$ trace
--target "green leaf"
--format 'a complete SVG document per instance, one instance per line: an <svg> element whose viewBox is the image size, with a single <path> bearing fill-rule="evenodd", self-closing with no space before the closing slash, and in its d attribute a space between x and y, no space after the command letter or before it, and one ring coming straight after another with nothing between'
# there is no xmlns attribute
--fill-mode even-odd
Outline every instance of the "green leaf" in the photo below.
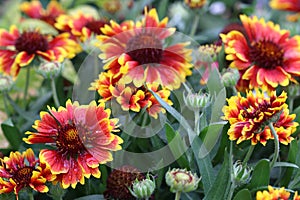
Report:
<svg viewBox="0 0 300 200"><path fill-rule="evenodd" d="M20 25L20 28L23 30L33 30L37 29L43 34L57 35L58 33L58 32L54 27L47 23L41 20L37 19L24 19Z"/></svg>
<svg viewBox="0 0 300 200"><path fill-rule="evenodd" d="M226 189L230 187L231 181L230 183L231 177L230 178L231 172L229 160L229 156L227 152L225 152L224 159L224 163L223 161L222 167L219 172L213 184L208 193L205 197L204 200L205 200L226 199L228 190Z"/></svg>
<svg viewBox="0 0 300 200"><path fill-rule="evenodd" d="M253 189L264 186L268 186L269 184L270 174L270 170L269 161L265 159L263 159L258 162L253 171L252 177L250 183L248 187L250 190Z"/></svg>
<svg viewBox="0 0 300 200"><path fill-rule="evenodd" d="M158 10L158 12L159 18L163 19L161 18L163 18L167 15L166 12L167 14L169 0L161 0L159 3Z"/></svg>
<svg viewBox="0 0 300 200"><path fill-rule="evenodd" d="M166 134L167 140L169 145L168 145L175 159L176 158L177 158L177 162L181 168L185 168L190 169L187 158L186 157L184 154L187 148L181 137L179 133L174 131L174 129L167 123L165 124L166 130Z"/></svg>
<svg viewBox="0 0 300 200"><path fill-rule="evenodd" d="M224 89L224 86L222 82L221 83L220 73L215 69L213 70L212 70L210 74L207 82L207 86L209 91L211 95L218 94L219 94L222 89Z"/></svg>
<svg viewBox="0 0 300 200"><path fill-rule="evenodd" d="M299 166L295 164L287 162L276 162L274 165L274 167L286 167L299 169Z"/></svg>
<svg viewBox="0 0 300 200"><path fill-rule="evenodd" d="M247 189L243 189L239 191L235 196L233 200L252 200L251 194L249 190Z"/></svg>
<svg viewBox="0 0 300 200"><path fill-rule="evenodd" d="M15 127L11 119L9 118L1 124L1 127L3 131L3 133L10 144L11 145L12 149L17 150L22 142L22 139L21 134L18 129L19 128Z"/></svg>
<svg viewBox="0 0 300 200"><path fill-rule="evenodd" d="M103 195L89 195L87 196L86 196L74 199L75 200L103 200L101 199L105 200L104 199Z"/></svg>

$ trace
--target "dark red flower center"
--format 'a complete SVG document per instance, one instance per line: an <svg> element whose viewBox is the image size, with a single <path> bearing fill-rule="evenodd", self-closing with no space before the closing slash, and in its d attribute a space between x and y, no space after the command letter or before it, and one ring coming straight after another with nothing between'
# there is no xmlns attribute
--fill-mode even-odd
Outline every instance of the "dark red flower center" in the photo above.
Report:
<svg viewBox="0 0 300 200"><path fill-rule="evenodd" d="M58 132L58 134L56 144L59 150L63 153L68 152L69 155L73 157L76 156L82 152L85 148L83 144L82 139L80 136L80 133L83 133L87 130L84 130L84 128L80 126L76 126L73 124L69 124L67 125L61 126Z"/></svg>
<svg viewBox="0 0 300 200"><path fill-rule="evenodd" d="M29 183L32 176L33 168L31 167L25 167L18 169L18 171L14 174L12 178L16 183L18 185L27 185Z"/></svg>
<svg viewBox="0 0 300 200"><path fill-rule="evenodd" d="M104 25L107 23L103 20L94 20L96 21L91 21L86 24L85 27L92 31L94 33L98 35L102 34L102 31L99 29L105 26Z"/></svg>
<svg viewBox="0 0 300 200"><path fill-rule="evenodd" d="M128 41L126 45L126 53L133 59L137 61L142 65L144 64L155 63L159 63L161 60L163 52L163 48L161 40L160 40L154 35L150 33L142 33L140 34L135 36Z"/></svg>
<svg viewBox="0 0 300 200"><path fill-rule="evenodd" d="M16 50L20 52L22 51L26 51L29 55L34 54L38 51L40 51L44 52L48 50L49 45L46 37L38 32L34 31L30 31L32 32L23 32L16 41L15 44Z"/></svg>
<svg viewBox="0 0 300 200"><path fill-rule="evenodd" d="M242 113L242 116L245 118L251 119L258 118L261 113L268 111L268 110L270 106L271 105L267 102L265 101L261 103L257 106L258 107L252 109L252 111L248 111L247 109L244 109Z"/></svg>
<svg viewBox="0 0 300 200"><path fill-rule="evenodd" d="M268 69L272 69L276 67L277 66L282 66L283 64L283 57L284 53L282 48L277 44L276 44L271 41L267 41L263 40L265 41L261 41L254 43L250 49L249 54L250 58L252 62L260 67Z"/></svg>

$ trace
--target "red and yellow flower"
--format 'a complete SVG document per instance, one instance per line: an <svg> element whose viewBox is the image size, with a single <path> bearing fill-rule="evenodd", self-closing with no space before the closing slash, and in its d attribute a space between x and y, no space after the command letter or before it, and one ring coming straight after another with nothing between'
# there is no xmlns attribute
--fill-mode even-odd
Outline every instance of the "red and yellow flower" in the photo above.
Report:
<svg viewBox="0 0 300 200"><path fill-rule="evenodd" d="M30 2L23 2L20 7L21 11L27 15L28 17L36 19L39 19L48 23L53 26L55 23L58 16L65 13L65 11L62 7L57 1L53 0L50 1L45 10L39 0L33 0Z"/></svg>
<svg viewBox="0 0 300 200"><path fill-rule="evenodd" d="M186 76L191 75L191 49L187 49L188 43L179 43L165 47L165 40L174 34L175 30L174 28L166 28L168 20L166 17L160 22L155 8L149 11L145 8L145 15L142 20L135 23L128 21L120 25L113 21L110 22L110 25L105 25L101 30L104 34L97 37L100 42L98 45L101 51L100 58L107 62L104 67L106 69L117 75L120 73L124 76L119 81L125 84L133 83L136 87L140 87L145 83L158 83L169 89L176 89L180 87L181 83L185 81Z"/></svg>
<svg viewBox="0 0 300 200"><path fill-rule="evenodd" d="M21 154L20 152L11 152L9 157L0 158L0 194L14 192L16 196L16 199L18 199L18 194L20 190L26 187L29 187L36 191L44 193L44 192L48 192L48 188L45 183L48 181L52 181L56 176L52 175L47 167L39 162L39 160L35 158L33 151L30 148Z"/></svg>
<svg viewBox="0 0 300 200"><path fill-rule="evenodd" d="M9 31L2 29L0 31L0 72L16 77L18 75L20 68L28 65L37 57L48 61L52 61L63 62L65 58L73 58L81 49L79 45L75 42L69 38L69 34L65 33L58 35L54 37L47 35L42 35L38 30L30 31L26 31L20 32L15 25L11 26Z"/></svg>
<svg viewBox="0 0 300 200"><path fill-rule="evenodd" d="M71 35L72 39L77 39L81 42L85 41L93 35L98 35L102 33L100 29L106 24L107 24L107 21L103 19L97 19L91 15L87 14L83 14L82 12L76 12L76 14L72 15L61 15L57 18L57 22L55 23L55 27L59 30L63 32L69 32Z"/></svg>
<svg viewBox="0 0 300 200"><path fill-rule="evenodd" d="M54 182L60 182L63 188L67 188L71 185L74 189L79 182L84 185L84 177L88 178L92 175L99 178L101 174L98 168L99 164L103 164L113 160L112 155L110 151L116 151L121 149L122 139L116 135L111 133L117 131L117 124L118 120L114 118L110 120L110 110L105 108L104 102L96 106L95 100L88 105L80 105L76 102L72 103L69 99L64 107L59 107L58 110L49 108L49 112L41 112L40 116L42 120L37 120L33 127L37 132L26 132L30 136L23 140L29 144L43 143L52 145L53 149L44 149L40 151L40 161L46 164L50 169L52 174L56 175Z"/></svg>
<svg viewBox="0 0 300 200"><path fill-rule="evenodd" d="M281 10L285 11L296 12L295 14L287 16L287 19L290 21L297 21L299 19L300 15L300 4L298 0L271 0L269 3L269 4L272 9Z"/></svg>
<svg viewBox="0 0 300 200"><path fill-rule="evenodd" d="M241 14L240 18L245 29L245 34L239 31L233 30L226 34L220 34L225 46L226 59L231 62L230 67L236 68L243 73L241 76L241 80L245 81L249 81L249 89L256 88L256 87L271 91L279 85L284 86L289 85L290 81L295 82L294 76L300 76L300 68L299 64L300 60L300 55L298 54L300 47L300 36L290 37L289 31L285 30L281 30L279 26L270 21L266 23L263 19L259 19L255 16L251 18Z"/></svg>
<svg viewBox="0 0 300 200"><path fill-rule="evenodd" d="M264 93L256 89L255 92L248 91L246 97L242 97L240 93L236 96L232 96L231 98L227 99L228 105L223 107L224 119L229 121L230 125L231 125L228 131L229 139L232 140L237 140L238 144L246 140L251 140L252 145L255 145L259 142L265 146L268 139L274 139L268 124L272 122L280 142L285 145L289 144L293 139L291 134L295 132L298 125L298 123L292 121L296 118L295 114L289 115L289 111L285 102L287 98L285 91L277 97L275 91L271 92L270 96L266 97Z"/></svg>
<svg viewBox="0 0 300 200"><path fill-rule="evenodd" d="M276 199L285 200L289 200L290 198L290 192L287 191L284 187L278 188L273 188L273 187L269 185L268 188L268 190L258 191L256 194L256 200L271 200ZM297 191L296 191L293 197L293 200L299 200L300 198L300 194L299 196Z"/></svg>

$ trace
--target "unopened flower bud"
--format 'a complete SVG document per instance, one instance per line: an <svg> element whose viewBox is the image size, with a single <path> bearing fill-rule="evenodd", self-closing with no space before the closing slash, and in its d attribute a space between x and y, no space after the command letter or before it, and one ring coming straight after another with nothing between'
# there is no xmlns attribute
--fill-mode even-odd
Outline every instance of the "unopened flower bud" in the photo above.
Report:
<svg viewBox="0 0 300 200"><path fill-rule="evenodd" d="M7 76L3 75L0 74L0 92L7 91L9 91L12 87L14 82L11 76Z"/></svg>
<svg viewBox="0 0 300 200"><path fill-rule="evenodd" d="M204 108L206 106L207 106L210 101L210 94L206 93L202 93L200 90L198 93L194 93L190 92L186 95L184 95L184 101L187 107L192 110Z"/></svg>
<svg viewBox="0 0 300 200"><path fill-rule="evenodd" d="M179 192L190 192L195 190L198 188L198 184L200 180L200 178L198 178L197 174L194 174L190 171L185 170L187 169L172 169L167 172L165 176L166 182L170 187L170 191L174 193Z"/></svg>
<svg viewBox="0 0 300 200"><path fill-rule="evenodd" d="M230 71L225 72L222 76L222 81L225 87L231 87L235 86L240 78L240 75L238 70L236 69L230 69Z"/></svg>
<svg viewBox="0 0 300 200"><path fill-rule="evenodd" d="M130 187L129 190L132 195L138 199L147 199L151 196L155 189L156 185L154 180L150 178L149 174L148 173L146 179L140 180L136 179L132 186L132 190Z"/></svg>
<svg viewBox="0 0 300 200"><path fill-rule="evenodd" d="M189 6L191 9L195 9L203 7L206 3L206 0L184 0L185 4Z"/></svg>
<svg viewBox="0 0 300 200"><path fill-rule="evenodd" d="M252 170L248 166L244 166L241 161L237 160L233 165L233 175L234 181L236 185L246 184L250 179L250 175Z"/></svg>
<svg viewBox="0 0 300 200"><path fill-rule="evenodd" d="M49 79L57 77L60 73L62 68L62 63L57 62L53 61L54 62L42 62L36 71L40 74L45 78Z"/></svg>

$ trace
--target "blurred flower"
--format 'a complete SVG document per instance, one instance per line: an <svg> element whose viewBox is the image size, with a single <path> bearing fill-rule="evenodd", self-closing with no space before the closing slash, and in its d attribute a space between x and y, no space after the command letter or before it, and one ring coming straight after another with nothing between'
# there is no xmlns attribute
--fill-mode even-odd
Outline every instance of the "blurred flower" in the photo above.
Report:
<svg viewBox="0 0 300 200"><path fill-rule="evenodd" d="M23 2L20 6L21 11L27 15L28 17L36 19L40 19L40 20L44 21L53 26L55 23L58 16L65 13L65 11L62 7L57 1L53 0L51 0L47 6L46 11L43 7L40 1L38 0L33 0L30 2Z"/></svg>
<svg viewBox="0 0 300 200"><path fill-rule="evenodd" d="M289 21L298 21L298 20L300 16L300 5L298 0L271 0L269 3L269 4L272 9L281 10L285 11L296 12L296 14L286 16Z"/></svg>
<svg viewBox="0 0 300 200"><path fill-rule="evenodd" d="M39 31L25 31L21 33L18 31L17 27L12 25L9 32L3 29L0 30L0 71L4 73L4 74L8 74L14 77L18 75L20 68L29 65L33 61L35 57L39 57L48 61L53 61L62 62L66 58L73 58L80 50L80 46L74 41L69 39L69 33L64 33L53 37L46 35L41 34Z"/></svg>
<svg viewBox="0 0 300 200"><path fill-rule="evenodd" d="M236 185L246 184L250 180L251 174L252 169L247 166L243 166L242 162L238 160L233 165L233 175L234 181ZM247 165L247 164L248 163L244 164Z"/></svg>
<svg viewBox="0 0 300 200"><path fill-rule="evenodd" d="M84 177L88 178L92 175L97 178L100 178L99 164L103 164L113 160L112 155L110 151L116 151L121 149L120 144L123 142L121 138L111 133L117 131L116 126L118 119L110 119L110 110L105 108L105 104L96 105L95 100L88 105L79 105L77 102L72 103L69 99L66 103L66 108L60 106L57 110L49 107L49 112L40 112L41 120L37 120L33 127L38 132L26 132L30 136L23 140L29 144L43 143L53 145L53 149L44 149L40 151L40 161L50 167L51 172L57 176L55 182L60 182L64 189L70 187L75 188L78 182L84 185Z"/></svg>
<svg viewBox="0 0 300 200"><path fill-rule="evenodd" d="M129 189L132 195L138 199L149 199L154 191L156 186L154 178L151 179L149 173L148 173L146 177L146 179L140 180L136 179L134 183L133 181L132 188L132 190L129 186Z"/></svg>
<svg viewBox="0 0 300 200"><path fill-rule="evenodd" d="M165 28L169 19L165 18L160 22L155 8L149 11L145 8L145 14L142 20L135 23L128 21L119 25L115 22L111 20L110 25L106 25L101 29L104 35L97 36L100 42L98 45L101 51L100 58L107 62L104 67L106 69L117 75L120 73L124 75L120 80L122 83L127 84L132 82L136 87L140 87L145 83L158 83L169 89L175 89L180 87L181 83L185 81L186 76L191 75L191 49L184 48L190 43L178 43L171 46L165 47L164 41L174 34L175 30L174 28Z"/></svg>
<svg viewBox="0 0 300 200"><path fill-rule="evenodd" d="M185 4L189 6L190 8L195 9L203 7L206 3L206 0L184 0Z"/></svg>
<svg viewBox="0 0 300 200"><path fill-rule="evenodd" d="M119 1L121 0L105 0L102 4L103 9L112 14L113 14L120 10L122 6L121 2Z"/></svg>
<svg viewBox="0 0 300 200"><path fill-rule="evenodd" d="M187 169L177 169L175 168L171 170L169 168L168 172L165 175L166 182L170 187L170 191L174 193L179 192L190 192L195 190L198 188L198 184L200 180L200 178L198 178L197 174L194 174L190 171L185 170Z"/></svg>
<svg viewBox="0 0 300 200"><path fill-rule="evenodd" d="M18 200L18 194L20 190L24 188L29 187L36 191L44 193L49 190L46 184L46 180L51 181L55 178L45 166L40 164L38 159L35 158L34 153L31 148L30 148L21 154L20 152L10 152L9 157L0 158L0 194L7 193L14 191L17 200Z"/></svg>
<svg viewBox="0 0 300 200"><path fill-rule="evenodd" d="M80 12L76 12L76 14L70 15L61 15L57 18L57 22L55 23L55 27L59 30L63 32L67 32L71 34L71 38L76 40L77 38L80 42L84 42L88 39L93 35L97 35L102 34L101 28L107 23L107 21L103 19L95 19L95 17L91 15L84 13Z"/></svg>
<svg viewBox="0 0 300 200"><path fill-rule="evenodd" d="M188 92L188 94L187 95L183 94L184 95L183 98L186 105L190 110L194 111L194 110L203 108L207 106L211 99L210 94L206 93L202 93L202 91L200 91L197 93Z"/></svg>
<svg viewBox="0 0 300 200"><path fill-rule="evenodd" d="M268 190L260 191L259 190L256 194L256 200L264 200L269 199L271 200L276 199L285 200L289 200L290 194L290 192L286 191L284 187L279 188L281 189L273 188L273 187L269 185L268 188ZM294 200L296 200L296 196L295 194Z"/></svg>
<svg viewBox="0 0 300 200"><path fill-rule="evenodd" d="M223 107L224 119L229 121L230 125L230 129L228 130L229 140L237 140L238 144L246 140L251 140L252 145L256 145L259 141L262 145L266 145L267 140L274 138L268 125L268 123L272 122L281 143L286 145L290 143L292 139L291 134L295 132L298 125L298 123L293 121L297 115L293 114L289 115L288 105L285 102L287 98L286 92L282 92L280 96L276 97L276 91L272 91L269 97L257 89L255 92L250 91L246 93L246 97L242 97L239 92L237 96L233 96L227 99L228 105Z"/></svg>
<svg viewBox="0 0 300 200"><path fill-rule="evenodd" d="M49 79L57 77L60 73L62 69L62 63L56 62L47 62L43 61L39 66L37 70L37 72L43 76L44 78Z"/></svg>
<svg viewBox="0 0 300 200"><path fill-rule="evenodd" d="M9 91L12 87L14 83L13 78L11 76L7 76L0 73L0 92L7 91Z"/></svg>
<svg viewBox="0 0 300 200"><path fill-rule="evenodd" d="M131 166L126 165L119 168L113 170L109 175L107 179L107 187L105 191L104 192L104 196L106 199L135 200L136 198L131 194L129 189L135 181L136 180L140 181L144 179L144 175L136 168Z"/></svg>
<svg viewBox="0 0 300 200"><path fill-rule="evenodd" d="M222 46L214 44L208 44L204 45L201 45L198 49L199 55L195 64L195 68L197 69L204 70L200 83L201 84L203 85L207 83L211 71L216 70L218 71L219 69L219 65L217 61L217 57L222 48Z"/></svg>
<svg viewBox="0 0 300 200"><path fill-rule="evenodd" d="M286 30L280 30L279 26L270 21L266 23L263 19L258 19L256 16L252 17L248 17L242 14L240 18L246 31L246 35L238 31L232 31L227 34L220 34L225 46L226 59L231 61L230 67L235 68L243 72L241 79L249 81L249 88L251 89L257 87L271 91L279 85L283 86L287 86L291 81L295 82L295 80L292 76L300 76L300 68L298 64L300 60L300 55L297 53L300 47L300 36L289 37L289 32Z"/></svg>

